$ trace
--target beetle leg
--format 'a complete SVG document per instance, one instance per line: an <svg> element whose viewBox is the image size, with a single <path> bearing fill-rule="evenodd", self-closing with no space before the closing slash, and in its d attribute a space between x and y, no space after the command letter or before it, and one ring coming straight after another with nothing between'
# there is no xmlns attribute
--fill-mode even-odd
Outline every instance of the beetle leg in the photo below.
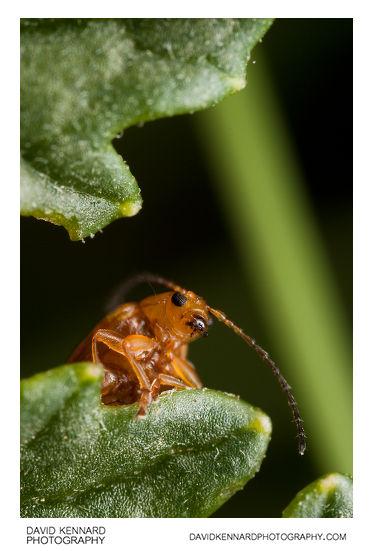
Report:
<svg viewBox="0 0 373 551"><path fill-rule="evenodd" d="M189 386L202 389L203 385L196 372L192 364L185 359L175 355L171 359L171 365L175 372L177 376Z"/></svg>
<svg viewBox="0 0 373 551"><path fill-rule="evenodd" d="M154 380L151 386L151 392L152 400L156 400L160 392L160 388L163 384L163 386L170 386L178 388L192 388L186 384L176 377L161 373Z"/></svg>
<svg viewBox="0 0 373 551"><path fill-rule="evenodd" d="M100 329L94 335L92 339L92 358L94 362L98 363L100 362L97 345L100 342L104 343L107 347L116 352L120 354L124 355L122 344L123 338L121 335L113 331L108 330Z"/></svg>
<svg viewBox="0 0 373 551"><path fill-rule="evenodd" d="M142 357L145 353L150 352L154 349L154 339L141 335L130 335L125 338L122 341L123 350L130 363L138 379L140 387L141 394L138 411L136 415L137 418L141 418L146 416L146 412L152 401L151 386L148 378L142 366L136 361Z"/></svg>
<svg viewBox="0 0 373 551"><path fill-rule="evenodd" d="M186 359L188 351L188 344L186 343L184 343L178 350L177 352L178 356L182 358L182 359Z"/></svg>
<svg viewBox="0 0 373 551"><path fill-rule="evenodd" d="M109 330L98 330L93 337L92 342L92 356L94 362L100 362L97 347L98 342L102 342L112 350L126 357L134 371L138 379L141 389L150 389L150 383L142 367L138 364L137 360L142 359L141 356L148 352L152 351L154 347L154 339L141 335L130 335L124 338L119 334Z"/></svg>
<svg viewBox="0 0 373 551"><path fill-rule="evenodd" d="M138 380L141 392L140 402L137 417L142 417L146 415L146 411L152 401L151 390L151 385L147 376L143 368L138 361L144 354L152 351L154 347L154 339L141 335L130 335L124 338L119 334L109 330L98 330L93 337L92 342L92 357L95 362L99 362L97 343L102 342L112 350L126 357Z"/></svg>

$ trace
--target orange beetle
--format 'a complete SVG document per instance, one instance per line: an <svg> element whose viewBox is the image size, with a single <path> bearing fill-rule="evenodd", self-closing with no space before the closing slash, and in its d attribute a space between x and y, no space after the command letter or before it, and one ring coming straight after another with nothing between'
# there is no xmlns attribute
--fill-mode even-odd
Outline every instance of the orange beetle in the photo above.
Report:
<svg viewBox="0 0 373 551"><path fill-rule="evenodd" d="M102 403L106 405L120 405L140 402L136 417L141 418L146 416L147 409L163 390L174 388L202 388L202 384L192 364L186 359L188 344L200 336L207 336L207 330L212 320L211 314L232 329L246 341L272 369L287 396L298 429L299 452L302 456L306 448L305 433L297 406L288 384L273 361L266 352L220 311L209 306L201 297L163 278L149 274L140 274L127 282L121 292L128 291L137 284L145 282L159 284L171 290L167 292L148 297L138 302L130 302L122 304L99 322L85 340L79 345L70 358L69 362L88 361L100 362L104 367L104 375L101 393Z"/></svg>

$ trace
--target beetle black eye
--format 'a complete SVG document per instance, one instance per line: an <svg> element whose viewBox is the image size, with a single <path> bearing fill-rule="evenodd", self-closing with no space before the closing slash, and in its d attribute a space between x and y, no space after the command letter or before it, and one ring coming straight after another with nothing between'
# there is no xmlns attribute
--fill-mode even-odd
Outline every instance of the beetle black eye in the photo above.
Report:
<svg viewBox="0 0 373 551"><path fill-rule="evenodd" d="M172 295L171 299L173 304L179 307L184 306L187 300L187 299L185 296L178 292L176 292Z"/></svg>

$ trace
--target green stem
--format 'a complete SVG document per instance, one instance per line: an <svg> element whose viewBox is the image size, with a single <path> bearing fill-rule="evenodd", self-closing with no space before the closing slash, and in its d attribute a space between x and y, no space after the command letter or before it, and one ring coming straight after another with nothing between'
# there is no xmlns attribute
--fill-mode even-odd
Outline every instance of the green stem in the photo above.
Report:
<svg viewBox="0 0 373 551"><path fill-rule="evenodd" d="M335 470L350 472L352 467L352 392L350 380L351 366L351 341L344 313L336 293L323 245L304 188L301 175L296 162L294 148L288 137L265 72L264 63L257 56L258 64L250 67L247 89L224 101L218 106L196 116L218 189L224 211L240 254L248 282L254 283L258 302L276 347L282 371L292 383L305 422L309 452L314 454L322 471Z"/></svg>

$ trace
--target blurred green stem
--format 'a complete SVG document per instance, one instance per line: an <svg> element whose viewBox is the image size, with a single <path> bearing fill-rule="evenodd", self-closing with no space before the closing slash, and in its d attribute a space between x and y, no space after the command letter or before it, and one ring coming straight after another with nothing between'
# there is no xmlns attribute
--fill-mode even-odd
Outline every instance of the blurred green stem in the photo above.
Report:
<svg viewBox="0 0 373 551"><path fill-rule="evenodd" d="M223 208L241 257L248 283L254 284L257 300L276 347L277 359L283 373L293 385L308 436L308 447L322 472L333 470L352 472L352 407L350 334L336 293L322 242L305 192L301 174L298 169L293 146L288 137L266 73L263 60L256 55L257 64L249 67L247 88L219 105L195 117L201 133L220 194Z"/></svg>

